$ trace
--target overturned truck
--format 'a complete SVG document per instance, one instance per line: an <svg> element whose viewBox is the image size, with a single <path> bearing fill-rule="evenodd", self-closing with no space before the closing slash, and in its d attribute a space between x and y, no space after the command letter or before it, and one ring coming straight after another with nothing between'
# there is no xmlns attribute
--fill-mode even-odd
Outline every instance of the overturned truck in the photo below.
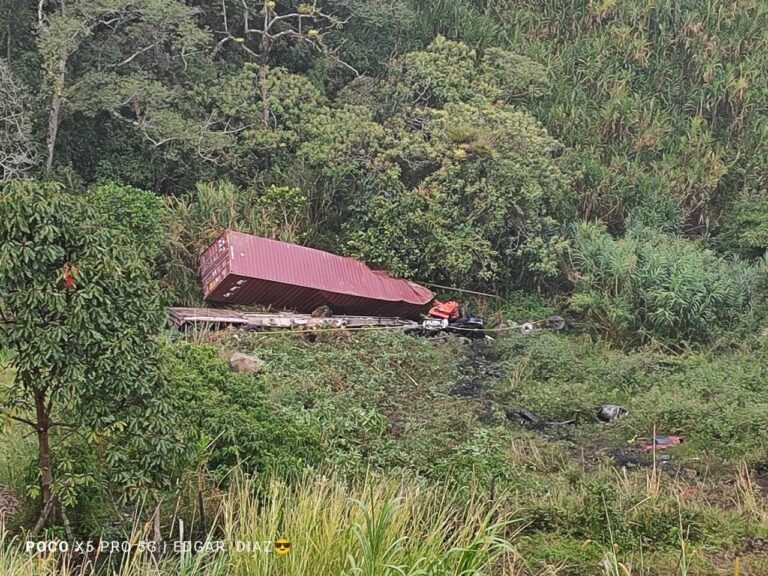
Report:
<svg viewBox="0 0 768 576"><path fill-rule="evenodd" d="M226 306L259 306L267 308L266 312L241 312L233 310L174 308L169 311L172 323L179 327L197 324L228 325L257 328L294 328L387 326L403 329L412 327L435 295L431 290L411 281L391 277L384 271L373 270L362 262L319 250L228 230L220 235L201 255L199 269L202 281L203 297L208 302Z"/></svg>
<svg viewBox="0 0 768 576"><path fill-rule="evenodd" d="M203 285L203 296L206 301L228 304L260 305L281 309L291 309L301 313L309 313L323 306L328 306L334 314L417 318L434 296L432 291L411 281L390 277L385 271L374 271L362 262L319 250L227 230L200 257L200 269Z"/></svg>
<svg viewBox="0 0 768 576"><path fill-rule="evenodd" d="M485 337L484 323L481 318L464 310L457 301L440 302L436 300L428 307L435 295L430 289L411 281L392 277L385 271L374 270L359 261L320 250L233 231L227 229L200 255L199 266L204 300L216 306L208 308L169 308L170 323L179 328L203 325L213 327L232 325L247 329L297 329L382 327L427 336L448 332L473 337ZM545 320L509 325L509 329L518 329L524 334L545 329L562 330L566 322L556 315ZM265 310L257 312L234 309L238 306L258 306Z"/></svg>

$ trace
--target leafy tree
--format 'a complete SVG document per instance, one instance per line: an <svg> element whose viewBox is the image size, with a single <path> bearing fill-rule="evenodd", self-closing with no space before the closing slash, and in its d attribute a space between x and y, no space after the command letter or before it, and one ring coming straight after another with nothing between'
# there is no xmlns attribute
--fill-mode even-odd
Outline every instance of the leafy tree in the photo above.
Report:
<svg viewBox="0 0 768 576"><path fill-rule="evenodd" d="M151 262L157 257L161 248L165 244L167 231L164 225L163 200L152 192L131 187L114 184L105 184L89 191L88 197L96 212L100 223L113 233L121 235L125 239L125 243L133 248L137 254Z"/></svg>
<svg viewBox="0 0 768 576"><path fill-rule="evenodd" d="M327 44L337 49L339 57L360 71L361 75L380 76L385 70L390 60L396 55L422 48L424 43L418 29L419 23L408 0L325 0L324 5L327 10L348 21L341 33L327 36L325 40Z"/></svg>
<svg viewBox="0 0 768 576"><path fill-rule="evenodd" d="M357 71L336 56L335 51L328 48L324 43L323 37L325 33L343 27L346 21L323 11L316 0L312 2L300 2L294 7L293 2L286 11L278 12L278 3L274 0L247 0L237 3L239 21L237 27L234 21L233 9L228 7L227 0L222 1L222 13L223 37L217 43L215 53L228 43L239 45L244 51L258 62L258 86L261 98L261 121L264 126L270 126L272 122L270 87L268 76L273 50L278 42L287 40L308 45L349 69L357 76Z"/></svg>
<svg viewBox="0 0 768 576"><path fill-rule="evenodd" d="M379 154L382 178L371 183L359 202L351 201L355 217L345 223L346 241L354 254L402 274L468 284L497 281L505 285L558 276L558 261L568 244L561 225L575 217L567 202L570 180L557 163L563 148L529 114L512 108L507 102L527 90L538 90L541 77L534 62L500 51L492 51L481 58L465 44L437 38L426 50L405 55L381 91L380 105L391 147ZM510 81L496 73L496 63L504 60L511 74L520 65L518 80ZM366 97L351 90L347 96L357 102ZM387 173L398 175L396 183L384 179Z"/></svg>
<svg viewBox="0 0 768 576"><path fill-rule="evenodd" d="M198 140L202 128L181 112L179 92L168 88L169 79L184 75L205 36L192 19L193 11L181 2L174 0L142 0L138 2L123 0L92 0L82 1L63 0L57 3L38 3L39 50L45 72L44 93L50 97L46 136L46 169L52 168L62 114L66 105L93 115L102 111L134 127L156 148L180 139Z"/></svg>
<svg viewBox="0 0 768 576"><path fill-rule="evenodd" d="M0 12L3 16L3 20L0 26L0 46L2 46L2 56L8 64L14 64L17 58L24 59L30 50L34 49L34 41L32 34L35 18L37 3L23 0L0 0Z"/></svg>
<svg viewBox="0 0 768 576"><path fill-rule="evenodd" d="M0 193L0 310L2 314L2 338L11 351L10 362L16 373L11 396L1 408L4 415L34 427L38 438L40 487L42 510L37 530L59 510L66 524L66 507L75 504L79 490L85 487L103 487L116 497L134 497L141 488L157 488L167 482L175 461L184 449L182 432L175 424L174 409L162 376L156 337L162 321L162 310L146 264L115 235L100 225L83 196L65 192L59 184L26 180L7 183ZM67 455L89 453L89 459L74 460Z"/></svg>

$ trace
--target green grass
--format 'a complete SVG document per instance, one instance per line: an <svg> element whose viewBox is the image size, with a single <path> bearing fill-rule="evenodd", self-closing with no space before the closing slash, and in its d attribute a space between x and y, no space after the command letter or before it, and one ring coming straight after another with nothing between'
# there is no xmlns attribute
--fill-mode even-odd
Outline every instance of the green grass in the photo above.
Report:
<svg viewBox="0 0 768 576"><path fill-rule="evenodd" d="M0 484L18 495L24 494L28 477L28 466L30 456L34 454L34 439L30 434L31 429L22 424L5 419L0 418ZM7 367L8 359L7 352L0 348L0 402L4 399L4 391L13 384L14 372Z"/></svg>
<svg viewBox="0 0 768 576"><path fill-rule="evenodd" d="M679 555L681 535L699 549L700 561L744 546L752 535L768 530L756 472L739 481L739 464L745 460L759 468L768 436L761 425L768 406L764 398L765 344L758 340L723 352L674 355L652 350L621 351L579 335L541 334L530 337L514 335L497 339L478 362L474 347L453 340L442 346L396 335L371 333L351 335L321 334L309 340L289 335L216 335L215 342L223 356L235 349L258 355L267 362L257 379L275 405L323 431L318 438L324 462L353 479L369 468L414 473L434 483L454 482L459 495L471 484L490 492L505 490L524 525L526 558L549 568L556 564L550 544L561 540L569 550L590 540L592 548L570 558L566 573L581 574L597 554L617 546L620 560L653 550L659 557ZM652 468L652 457L636 447L655 430L660 434L684 434L687 441L669 452L672 462ZM506 418L506 411L525 408L548 420L577 419L573 426L534 430ZM595 408L601 403L620 403L631 411L628 417L607 425L595 421ZM615 470L612 455L627 450L641 460L637 469ZM456 394L457 383L470 381L467 394Z"/></svg>
<svg viewBox="0 0 768 576"><path fill-rule="evenodd" d="M397 575L421 576L434 575L455 576L486 573L516 558L511 542L517 530L514 520L501 504L488 502L480 491L460 500L449 490L436 488L422 481L372 477L351 485L337 479L316 475L309 475L294 485L273 481L262 496L253 481L239 476L221 497L218 531L209 535L210 540L224 541L224 552L219 554L174 554L157 565L150 555L139 553L111 558L112 575L135 576L150 574L222 574L241 575L272 574L303 576L308 574ZM0 572L5 576L45 576L57 574L86 575L94 572L51 556L41 561L21 551L21 542L7 539L0 543ZM291 540L292 550L285 556L275 555L271 542L282 536ZM150 533L137 526L131 536L133 542L150 539ZM238 542L247 544L251 550L238 552Z"/></svg>
<svg viewBox="0 0 768 576"><path fill-rule="evenodd" d="M220 410L240 423L251 415L257 420L245 428L246 439L259 449L257 475L214 489L208 481L207 499L218 537L270 539L283 530L298 546L289 558L232 555L168 560L161 573L246 574L298 574L312 563L330 574L400 574L393 568L370 568L378 562L400 568L407 574L451 574L458 549L483 549L477 574L562 575L623 574L623 566L641 567L659 574L679 574L684 551L687 574L733 573L732 559L739 555L743 573L768 573L754 539L768 536L768 506L760 494L768 479L760 473L768 437L761 423L768 412L765 341L756 340L717 352L674 355L655 350L620 351L585 337L564 334L510 335L490 343L466 344L454 338L439 346L426 340L384 333L298 335L225 333L211 334L208 344L171 343L178 374L196 387L227 390L226 402L203 405L206 410ZM639 450L640 438L654 431L683 434L687 441L668 452L671 461L664 464ZM266 362L260 375L235 379L226 369L226 356L235 350L256 354ZM535 428L507 418L507 412L526 408L546 420L576 419L575 425ZM630 415L609 425L595 421L594 408L604 402L624 404ZM297 458L288 483L268 463L287 462L286 456ZM626 451L640 460L635 468L616 467L613 456ZM157 574L139 558L118 574ZM194 498L179 499L179 513L195 516ZM10 459L16 468L35 451L31 444ZM12 574L26 574L22 558L16 555ZM482 539L491 534L504 538L497 548ZM164 511L164 530L168 530L173 512ZM169 509L178 496L168 494L165 506ZM445 561L447 568L419 571ZM312 462L301 460L311 447ZM212 420L219 427L229 420Z"/></svg>

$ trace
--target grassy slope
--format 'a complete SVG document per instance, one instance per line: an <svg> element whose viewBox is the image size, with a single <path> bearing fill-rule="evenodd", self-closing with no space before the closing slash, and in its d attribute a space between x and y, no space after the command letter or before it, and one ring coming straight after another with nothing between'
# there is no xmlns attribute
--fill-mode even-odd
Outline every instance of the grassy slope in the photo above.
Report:
<svg viewBox="0 0 768 576"><path fill-rule="evenodd" d="M0 421L0 489L5 488L17 495L24 493L25 483L25 457L34 447L34 438L29 435L30 429L21 424L4 419ZM1 368L6 361L0 349L0 399L4 390L11 386L13 379L13 374L11 370Z"/></svg>
<svg viewBox="0 0 768 576"><path fill-rule="evenodd" d="M760 491L768 482L760 475L768 434L762 424L768 414L766 344L760 341L714 356L700 353L681 358L648 351L623 353L578 336L542 334L529 337L512 336L470 346L453 339L438 347L425 340L389 334L321 334L310 338L279 334L217 334L212 343L222 358L235 349L259 355L267 363L253 386L264 390L270 407L296 419L317 436L323 462L303 482L319 483L324 473L352 484L333 488L353 500L372 487L388 485L396 492L447 490L455 500L445 513L459 517L466 502L475 502L477 514L497 509L495 520L512 522L502 533L515 548L487 565L486 574L613 574L613 560L651 568L653 574L681 573L680 561L692 563L691 574L733 573L733 560L739 555L744 573L768 575L768 566L759 549L768 533L768 509ZM651 435L655 426L659 433L685 434L685 444L670 451L671 460L663 464L636 448L640 437ZM420 526L407 528L407 536L454 538L460 519L451 524L428 513ZM243 493L221 495L225 510L242 516L244 530L255 530L255 504L237 504ZM594 406L604 402L620 403L631 411L628 417L607 425L594 421ZM507 415L523 407L548 420L577 419L576 425L532 427ZM302 505L321 513L327 496L313 487ZM241 565L243 559L229 558L238 573L271 573L269 568ZM352 546L359 561L365 548L353 533L344 533L344 546ZM294 562L322 561L317 548ZM625 468L614 468L615 461L631 464Z"/></svg>
<svg viewBox="0 0 768 576"><path fill-rule="evenodd" d="M768 416L766 345L760 342L715 356L700 353L681 358L648 351L622 353L579 336L543 334L532 337L512 336L469 346L454 340L439 348L423 340L385 334L321 336L313 342L280 335L249 336L236 341L224 336L219 346L258 354L268 362L261 380L283 407L300 406L304 416L321 421L325 461L349 474L368 466L385 470L400 468L417 471L435 482L477 483L490 491L508 491L507 504L526 527L516 542L534 569L563 564L565 573L582 574L593 568L613 545L637 565L640 554L667 568L679 561L681 540L688 542L704 573L751 549L755 536L768 536L768 512L760 496L762 478L739 468L743 460L760 469L768 436L763 425ZM653 467L653 456L643 453L641 437L653 435L654 426L659 434L683 434L687 440ZM575 426L531 428L506 416L523 407L549 420L577 419ZM595 421L594 408L604 402L623 404L631 415L608 426ZM630 464L626 469L614 470L614 461ZM760 562L756 556L745 563Z"/></svg>

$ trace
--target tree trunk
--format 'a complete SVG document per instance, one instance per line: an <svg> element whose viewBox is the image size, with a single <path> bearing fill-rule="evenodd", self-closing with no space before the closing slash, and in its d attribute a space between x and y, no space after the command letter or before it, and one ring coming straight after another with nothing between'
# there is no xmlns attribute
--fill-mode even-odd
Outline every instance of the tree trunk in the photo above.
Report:
<svg viewBox="0 0 768 576"><path fill-rule="evenodd" d="M269 127L271 114L269 99L269 90L267 85L268 67L268 59L262 51L261 61L259 67L259 81L260 93L262 101L262 120L265 127Z"/></svg>
<svg viewBox="0 0 768 576"><path fill-rule="evenodd" d="M64 84L67 60L66 56L62 56L58 62L55 76L53 80L51 104L49 110L49 114L47 138L47 156L45 170L49 171L52 167L60 117L60 112L64 88Z"/></svg>
<svg viewBox="0 0 768 576"><path fill-rule="evenodd" d="M48 433L50 426L50 420L48 412L45 405L46 395L44 390L36 389L34 391L36 414L36 427L38 439L39 455L39 467L41 479L43 511L46 516L50 513L52 506L53 492L52 488L53 480L50 447Z"/></svg>
<svg viewBox="0 0 768 576"><path fill-rule="evenodd" d="M11 63L12 49L12 26L11 19L9 16L7 23L7 27L6 50L6 59L9 64Z"/></svg>
<svg viewBox="0 0 768 576"><path fill-rule="evenodd" d="M270 55L272 44L272 39L269 31L274 14L265 1L264 6L264 28L259 45L259 79L260 91L262 102L262 120L265 127L269 127L271 112L269 100L269 89L267 84Z"/></svg>

